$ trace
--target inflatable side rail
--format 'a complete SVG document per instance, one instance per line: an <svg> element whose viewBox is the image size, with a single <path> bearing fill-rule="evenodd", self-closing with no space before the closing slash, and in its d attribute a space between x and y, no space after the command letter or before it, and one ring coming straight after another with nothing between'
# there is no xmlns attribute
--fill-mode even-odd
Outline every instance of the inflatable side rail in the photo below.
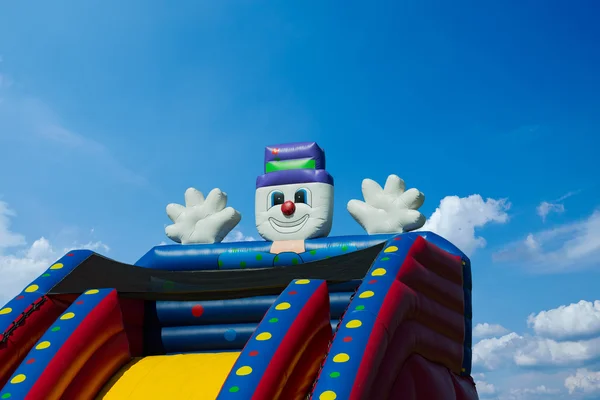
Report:
<svg viewBox="0 0 600 400"><path fill-rule="evenodd" d="M52 325L30 351L0 393L0 399L42 399L47 400L92 398L110 376L119 368L130 359L129 346L122 319L117 293L114 289L91 289L79 297Z"/></svg>
<svg viewBox="0 0 600 400"><path fill-rule="evenodd" d="M305 240L305 251L299 254L286 252L278 254L271 253L272 242L261 241L190 245L181 245L177 244L161 246L155 246L135 263L136 266L153 269L187 271L227 269L262 268L278 266L287 266L316 261L371 247L384 242L394 235L384 234L380 235L366 235L331 237Z"/></svg>
<svg viewBox="0 0 600 400"><path fill-rule="evenodd" d="M308 391L315 377L332 335L329 310L329 298L326 282L321 280L298 279L291 282L269 310L244 348L223 385L218 400L243 398L257 400L292 399L303 398Z"/></svg>
<svg viewBox="0 0 600 400"><path fill-rule="evenodd" d="M467 262L467 258L452 254L430 242L437 241L452 251L453 246L440 237L431 233L410 233L396 236L387 242L366 276L341 321L312 392L312 398L323 400L340 399L385 398L394 385L403 363L411 353L417 352L431 361L444 365L458 375L466 369L464 361L465 325L465 313L470 307L465 307L463 269Z"/></svg>
<svg viewBox="0 0 600 400"><path fill-rule="evenodd" d="M450 254L456 257L460 257L462 261L462 274L463 284L464 306L465 332L463 365L461 371L461 376L470 376L472 369L472 279L471 260L452 243L438 235L431 232L423 231L421 232L415 232L410 234L416 234L424 238L430 243Z"/></svg>
<svg viewBox="0 0 600 400"><path fill-rule="evenodd" d="M94 253L87 250L76 250L68 253L53 264L37 278L32 282L18 295L11 300L0 309L0 388L3 386L27 353L55 319L69 306L46 296L49 290L66 276L82 262Z"/></svg>

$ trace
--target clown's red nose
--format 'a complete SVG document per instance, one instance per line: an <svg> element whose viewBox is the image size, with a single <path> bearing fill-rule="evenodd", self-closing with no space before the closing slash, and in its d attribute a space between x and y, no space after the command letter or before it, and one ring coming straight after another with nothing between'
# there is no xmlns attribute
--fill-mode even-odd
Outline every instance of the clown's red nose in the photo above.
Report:
<svg viewBox="0 0 600 400"><path fill-rule="evenodd" d="M283 203L281 207L281 210L284 215L289 216L293 214L294 214L296 208L294 203L293 202L288 200Z"/></svg>

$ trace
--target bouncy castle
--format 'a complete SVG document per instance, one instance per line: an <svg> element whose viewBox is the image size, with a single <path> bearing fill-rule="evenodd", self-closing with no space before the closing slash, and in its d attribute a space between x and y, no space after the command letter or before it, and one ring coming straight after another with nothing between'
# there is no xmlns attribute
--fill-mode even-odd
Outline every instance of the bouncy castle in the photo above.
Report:
<svg viewBox="0 0 600 400"><path fill-rule="evenodd" d="M178 243L154 247L131 266L86 250L74 250L61 257L0 310L0 400L167 399L345 400L349 399L462 400L479 399L471 374L472 286L470 261L458 248L437 234L419 230L426 220L418 210L425 198L417 189L405 190L403 179L391 174L383 188L370 179L363 180L364 201L350 200L347 211L367 231L366 235L329 237L333 219L334 178L326 171L324 152L314 141L270 146L266 147L264 171L256 181L255 222L263 241L222 242L241 219L240 213L227 205L227 195L215 188L206 196L192 187L185 192L185 205L169 204L166 213L174 223L166 228L167 236Z"/></svg>

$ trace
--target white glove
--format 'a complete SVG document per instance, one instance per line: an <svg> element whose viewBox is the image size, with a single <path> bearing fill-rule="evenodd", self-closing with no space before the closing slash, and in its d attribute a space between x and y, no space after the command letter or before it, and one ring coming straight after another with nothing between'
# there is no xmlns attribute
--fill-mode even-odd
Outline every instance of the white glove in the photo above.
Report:
<svg viewBox="0 0 600 400"><path fill-rule="evenodd" d="M354 219L370 234L396 233L407 232L422 227L427 218L417 210L425 202L425 195L416 189L405 190L405 182L396 175L389 175L383 190L378 183L370 179L364 179L362 183L362 191L365 201L353 200L348 201L347 209Z"/></svg>
<svg viewBox="0 0 600 400"><path fill-rule="evenodd" d="M175 242L186 244L208 244L221 242L228 233L238 224L241 219L240 213L231 207L225 208L227 201L227 194L217 188L212 190L205 199L201 192L193 188L188 188L185 193L185 207L179 204L171 203L166 208L167 215L175 223L165 228L166 235Z"/></svg>

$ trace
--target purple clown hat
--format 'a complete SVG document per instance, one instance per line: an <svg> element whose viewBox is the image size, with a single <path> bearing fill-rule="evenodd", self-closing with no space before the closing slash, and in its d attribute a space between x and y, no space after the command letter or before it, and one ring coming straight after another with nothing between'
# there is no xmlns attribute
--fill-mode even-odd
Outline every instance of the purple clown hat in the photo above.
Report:
<svg viewBox="0 0 600 400"><path fill-rule="evenodd" d="M289 184L310 183L324 183L333 185L333 178L325 169L325 155L323 150L314 142L302 142L295 143L267 146L265 150L265 174L258 176L256 184L256 188Z"/></svg>

